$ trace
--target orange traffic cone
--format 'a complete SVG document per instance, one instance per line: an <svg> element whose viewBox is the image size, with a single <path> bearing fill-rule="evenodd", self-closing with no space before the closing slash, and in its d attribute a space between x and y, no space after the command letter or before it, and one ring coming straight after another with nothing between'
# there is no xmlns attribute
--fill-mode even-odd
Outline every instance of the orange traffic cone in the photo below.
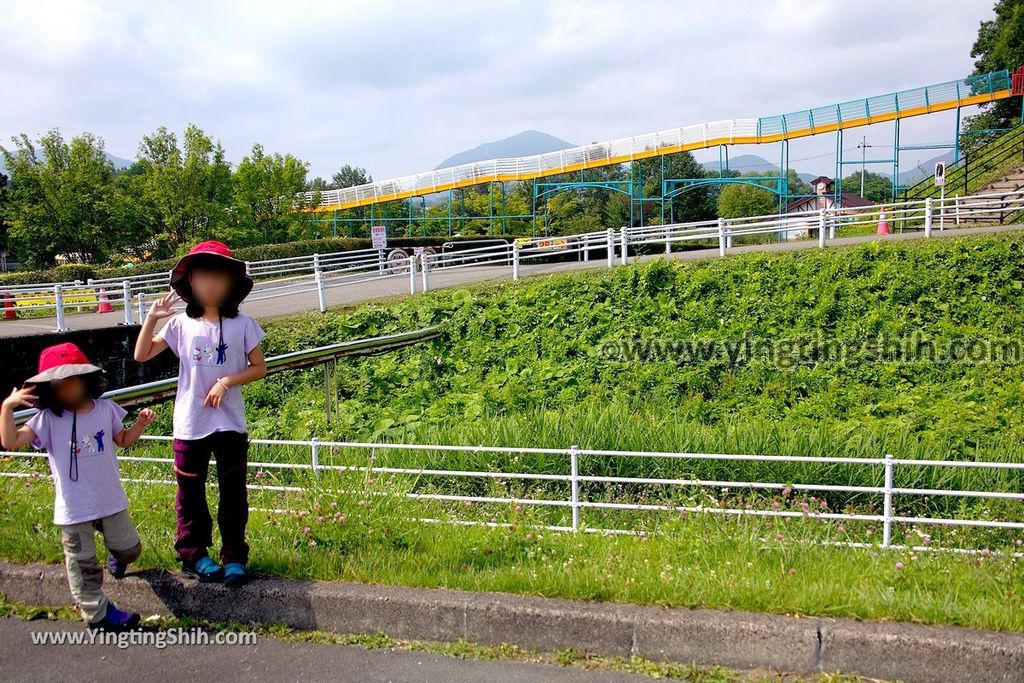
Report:
<svg viewBox="0 0 1024 683"><path fill-rule="evenodd" d="M99 287L98 298L97 313L108 313L113 311L112 305L111 305L103 287Z"/></svg>
<svg viewBox="0 0 1024 683"><path fill-rule="evenodd" d="M887 235L891 234L891 230L887 221L885 213L884 208L880 210L878 226L876 231L876 235Z"/></svg>
<svg viewBox="0 0 1024 683"><path fill-rule="evenodd" d="M10 292L5 292L3 304L4 312L4 319L16 319L17 317L15 298L13 296Z"/></svg>

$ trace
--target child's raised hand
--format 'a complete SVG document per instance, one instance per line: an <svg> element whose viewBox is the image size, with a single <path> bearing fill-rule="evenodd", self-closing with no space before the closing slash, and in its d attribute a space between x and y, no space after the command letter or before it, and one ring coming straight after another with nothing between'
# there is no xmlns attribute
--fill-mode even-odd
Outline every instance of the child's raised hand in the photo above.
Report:
<svg viewBox="0 0 1024 683"><path fill-rule="evenodd" d="M27 407L34 407L38 397L33 393L35 388L30 386L20 389L14 388L9 396L3 402L3 406L8 408Z"/></svg>
<svg viewBox="0 0 1024 683"><path fill-rule="evenodd" d="M148 315L156 320L163 319L174 315L173 306L181 300L181 297L172 291L160 299L154 302L150 308Z"/></svg>
<svg viewBox="0 0 1024 683"><path fill-rule="evenodd" d="M145 408L140 411L137 418L137 422L144 428L156 420L157 416L156 412L148 408Z"/></svg>

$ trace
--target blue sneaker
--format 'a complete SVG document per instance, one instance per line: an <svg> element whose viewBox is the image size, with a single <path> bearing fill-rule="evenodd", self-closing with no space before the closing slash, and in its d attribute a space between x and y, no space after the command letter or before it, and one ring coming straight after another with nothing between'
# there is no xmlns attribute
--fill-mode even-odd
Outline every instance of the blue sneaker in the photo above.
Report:
<svg viewBox="0 0 1024 683"><path fill-rule="evenodd" d="M248 579L247 571L244 564L235 562L230 562L225 564L224 569L224 576L223 581L225 586L234 587L239 587L245 584Z"/></svg>
<svg viewBox="0 0 1024 683"><path fill-rule="evenodd" d="M124 577L128 569L128 565L119 561L113 554L108 556L107 566L108 570L113 578L119 580Z"/></svg>
<svg viewBox="0 0 1024 683"><path fill-rule="evenodd" d="M136 628L142 619L138 613L130 612L126 612L118 609L113 603L108 601L107 607L104 617L98 621L86 624L89 630L109 631L116 632L130 630Z"/></svg>
<svg viewBox="0 0 1024 683"><path fill-rule="evenodd" d="M212 583L221 582L224 578L224 569L207 555L204 556L194 561L183 561L182 566L183 572L196 578L202 583Z"/></svg>

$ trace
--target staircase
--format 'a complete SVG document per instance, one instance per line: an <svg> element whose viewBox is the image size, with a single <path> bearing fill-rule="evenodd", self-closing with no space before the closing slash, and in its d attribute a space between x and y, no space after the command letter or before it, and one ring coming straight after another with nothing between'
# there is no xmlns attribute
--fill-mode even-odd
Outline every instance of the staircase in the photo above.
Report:
<svg viewBox="0 0 1024 683"><path fill-rule="evenodd" d="M960 226L986 226L1016 223L1024 220L1024 211L1009 211L997 208L985 210L991 200L974 199L971 195L1007 194L1024 189L1024 125L1018 125L993 140L967 152L956 162L947 166L944 193L948 202L951 197L961 197L954 202L965 214L970 213L971 217L961 219L953 218ZM934 184L933 178L929 177L903 191L904 199L909 200L940 197L942 190Z"/></svg>

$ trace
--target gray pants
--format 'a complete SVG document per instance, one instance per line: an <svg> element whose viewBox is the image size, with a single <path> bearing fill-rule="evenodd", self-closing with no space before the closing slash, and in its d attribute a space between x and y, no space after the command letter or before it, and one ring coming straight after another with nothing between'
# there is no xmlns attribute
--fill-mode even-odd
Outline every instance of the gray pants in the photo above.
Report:
<svg viewBox="0 0 1024 683"><path fill-rule="evenodd" d="M89 623L100 621L106 614L108 600L102 589L103 569L96 556L95 532L99 531L103 536L104 544L110 553L125 565L139 558L141 550L141 541L128 512L125 510L99 519L71 525L61 526L67 573L71 593L85 621Z"/></svg>

